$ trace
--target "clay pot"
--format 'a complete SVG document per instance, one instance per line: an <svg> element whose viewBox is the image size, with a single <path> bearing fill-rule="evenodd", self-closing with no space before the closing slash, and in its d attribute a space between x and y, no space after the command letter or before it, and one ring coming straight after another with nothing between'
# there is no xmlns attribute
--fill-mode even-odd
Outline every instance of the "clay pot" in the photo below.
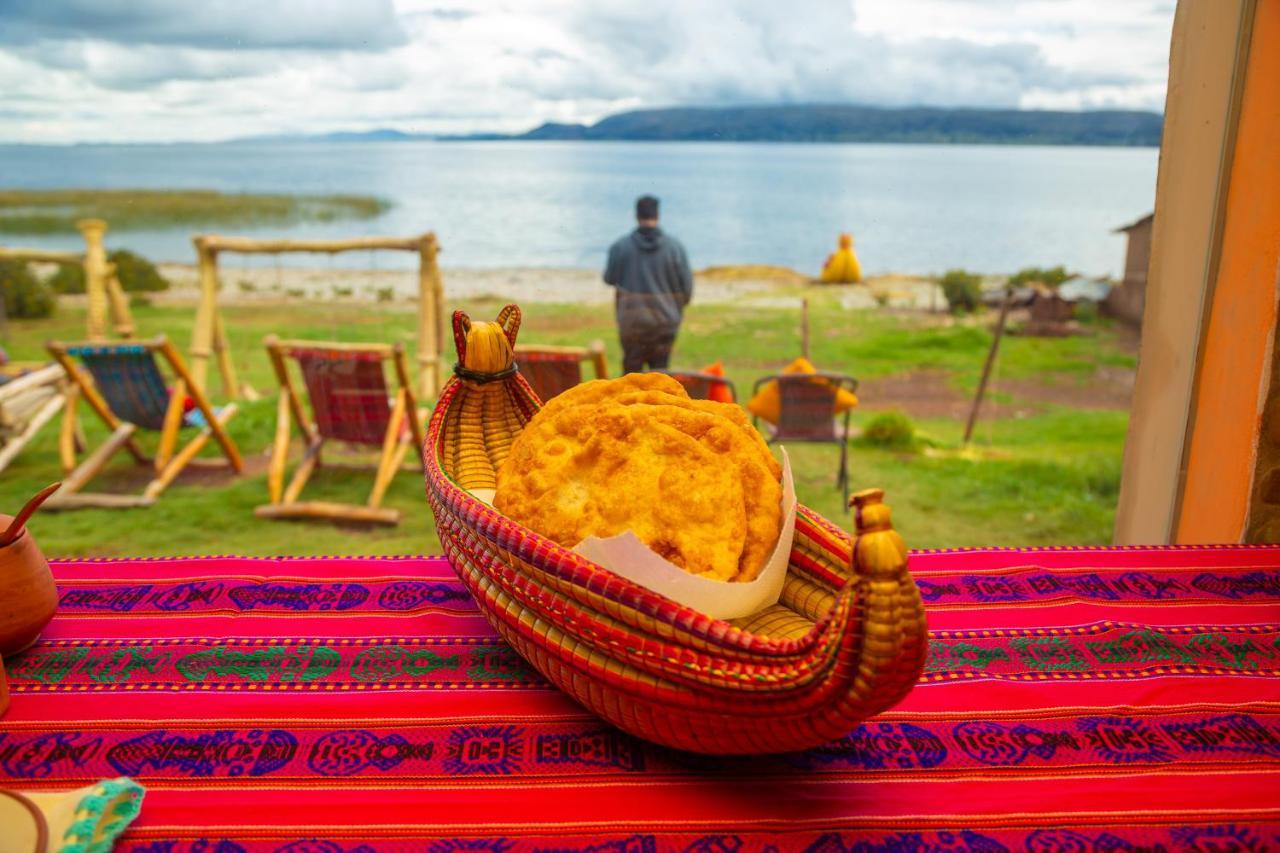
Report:
<svg viewBox="0 0 1280 853"><path fill-rule="evenodd" d="M0 548L0 658L11 658L31 646L54 615L58 600L56 588L47 561L29 531L25 529L13 542ZM0 513L0 530L7 526L12 517Z"/></svg>

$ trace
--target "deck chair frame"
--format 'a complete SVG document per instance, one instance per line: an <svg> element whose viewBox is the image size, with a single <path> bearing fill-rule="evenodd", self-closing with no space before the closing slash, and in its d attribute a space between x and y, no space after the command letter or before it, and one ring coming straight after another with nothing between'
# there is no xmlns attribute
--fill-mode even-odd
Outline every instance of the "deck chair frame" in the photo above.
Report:
<svg viewBox="0 0 1280 853"><path fill-rule="evenodd" d="M234 403L215 410L189 372L178 351L163 334L151 340L122 343L84 342L74 343L48 342L47 349L69 377L58 449L65 474L62 487L44 506L50 510L90 507L118 508L151 506L186 467L228 467L237 473L243 472L243 459L225 427L238 410ZM149 457L134 439L140 427L116 416L86 369L77 365L72 350L82 347L104 349L141 347L168 365L174 377L155 455ZM138 495L81 491L98 475L115 454L124 449L140 464L153 466L157 474ZM112 432L106 440L77 465L78 403L81 397ZM189 397L203 416L206 425L179 450L178 445L184 422L184 403ZM196 459L197 454L213 438L222 450L225 459Z"/></svg>
<svg viewBox="0 0 1280 853"><path fill-rule="evenodd" d="M579 362L589 362L593 368L596 379L608 378L605 347L603 342L597 340L585 347L529 344L517 344L513 352L518 367L521 363L521 354L546 354L575 356ZM525 377L533 387L533 382L526 372Z"/></svg>
<svg viewBox="0 0 1280 853"><path fill-rule="evenodd" d="M851 409L846 409L838 415L834 410L834 396L841 388L855 394L859 383L852 377L844 374L822 371L811 373L796 373L778 374L760 377L753 386L753 397L768 382L777 380L780 402L779 425L766 430L768 443L783 442L837 444L840 451L839 465L837 469L836 488L841 489L846 503L849 495L848 446L851 434L850 423ZM788 396L783 390L788 384L799 385L815 381L825 381L831 390L832 409L828 417L832 434L789 434L781 427ZM759 427L759 417L753 414L752 423Z"/></svg>
<svg viewBox="0 0 1280 853"><path fill-rule="evenodd" d="M652 372L665 374L677 380L684 387L691 397L698 399L711 399L703 391L709 392L710 387L714 385L727 386L732 402L736 403L738 399L735 383L725 377L699 371L672 369L657 369Z"/></svg>
<svg viewBox="0 0 1280 853"><path fill-rule="evenodd" d="M421 452L425 442L424 425L427 413L418 409L408 370L405 351L401 345L347 343L304 340L283 340L271 335L264 342L281 390L278 405L276 430L268 472L269 503L255 508L256 516L272 519L322 519L392 525L400 523L402 512L381 505L395 474L400 470L411 443ZM392 363L399 388L394 393L387 427L378 462L373 467L376 471L372 490L365 505L299 500L304 487L321 463L321 451L328 439L322 435L304 405L288 366L293 349L326 350L379 356L379 366L388 360ZM292 432L295 424L306 443L302 458L289 481L285 483Z"/></svg>

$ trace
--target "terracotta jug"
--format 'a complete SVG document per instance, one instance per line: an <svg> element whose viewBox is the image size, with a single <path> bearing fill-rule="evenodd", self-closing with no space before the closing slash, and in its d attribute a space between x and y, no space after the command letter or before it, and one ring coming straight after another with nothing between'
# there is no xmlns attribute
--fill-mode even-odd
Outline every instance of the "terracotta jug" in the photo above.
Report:
<svg viewBox="0 0 1280 853"><path fill-rule="evenodd" d="M44 499L56 488L55 484L31 499L19 514L16 525L12 516L0 514L0 567L0 658L7 659L30 647L53 616L57 605L57 591L46 559L24 523Z"/></svg>

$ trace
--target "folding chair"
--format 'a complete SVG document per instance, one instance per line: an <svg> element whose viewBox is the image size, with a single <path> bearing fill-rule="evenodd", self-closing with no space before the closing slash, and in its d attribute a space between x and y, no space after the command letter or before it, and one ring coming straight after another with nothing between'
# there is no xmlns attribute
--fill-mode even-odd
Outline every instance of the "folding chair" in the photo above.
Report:
<svg viewBox="0 0 1280 853"><path fill-rule="evenodd" d="M238 409L233 403L215 410L192 378L178 352L164 335L147 342L109 343L90 342L73 344L51 342L46 347L72 382L68 390L60 442L60 455L66 475L61 489L44 505L50 510L83 507L134 507L151 505L187 466L227 466L238 473L244 469L241 455L225 428ZM156 474L140 495L80 492L121 448L127 450L139 464L153 464ZM113 433L76 466L77 404L81 396ZM133 437L139 428L160 433L155 457L147 457ZM196 459L196 455L212 437L219 445L226 460ZM187 427L198 427L201 431L180 449L176 449L181 431ZM169 388L159 363L166 362L174 378Z"/></svg>
<svg viewBox="0 0 1280 853"><path fill-rule="evenodd" d="M695 371L685 371L665 369L654 371L668 375L677 380L685 389L691 398L705 400L711 399L712 388L719 387L727 388L733 402L737 402L736 388L733 382L724 377L708 373Z"/></svg>
<svg viewBox="0 0 1280 853"><path fill-rule="evenodd" d="M841 450L836 486L841 489L847 503L849 488L847 465L848 444L850 432L850 410L846 408L839 420L836 411L836 394L842 388L856 394L858 382L847 375L819 371L814 373L795 373L761 377L754 385L753 394L769 381L777 381L780 401L779 419L768 438L769 443L781 441L837 444Z"/></svg>
<svg viewBox="0 0 1280 853"><path fill-rule="evenodd" d="M597 341L586 347L518 345L514 349L519 371L529 383L541 401L545 402L583 381L582 361L590 361L593 365L596 379L607 379L607 372L603 342Z"/></svg>
<svg viewBox="0 0 1280 853"><path fill-rule="evenodd" d="M280 340L273 335L264 341L281 388L275 440L268 472L270 503L256 508L254 514L264 518L317 518L398 525L402 512L381 506L385 493L412 444L420 455L425 442L425 412L417 409L403 346ZM321 451L327 440L380 449L372 491L365 505L298 500L303 488L321 462ZM296 424L306 443L303 457L286 487L285 476L292 426ZM312 416L307 416L285 359L296 361L307 391ZM386 360L392 362L398 387L394 394L389 391L383 364Z"/></svg>

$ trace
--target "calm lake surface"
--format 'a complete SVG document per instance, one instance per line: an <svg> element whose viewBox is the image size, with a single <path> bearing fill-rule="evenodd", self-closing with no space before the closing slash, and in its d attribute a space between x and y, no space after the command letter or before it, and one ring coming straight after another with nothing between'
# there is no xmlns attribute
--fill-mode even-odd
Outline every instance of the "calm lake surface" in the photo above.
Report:
<svg viewBox="0 0 1280 853"><path fill-rule="evenodd" d="M261 229L209 228L213 231L300 237L411 234L434 229L445 250L441 263L453 267L601 266L608 244L630 226L634 197L649 192L662 198L664 226L682 238L696 267L733 263L781 264L815 274L842 230L852 230L866 272L936 273L955 266L991 273L1059 263L1088 274L1120 274L1125 243L1112 230L1145 215L1153 207L1158 149L1021 146L510 142L267 142L208 145L32 147L0 145L0 187L206 188L238 192L355 193L385 197L395 206L377 219ZM133 248L158 260L194 262L189 233L183 230L108 233L108 246ZM403 253L343 255L336 265L393 267L415 262ZM76 249L80 238L0 235L3 244ZM322 257L295 255L282 258L286 265L311 266L330 263Z"/></svg>

